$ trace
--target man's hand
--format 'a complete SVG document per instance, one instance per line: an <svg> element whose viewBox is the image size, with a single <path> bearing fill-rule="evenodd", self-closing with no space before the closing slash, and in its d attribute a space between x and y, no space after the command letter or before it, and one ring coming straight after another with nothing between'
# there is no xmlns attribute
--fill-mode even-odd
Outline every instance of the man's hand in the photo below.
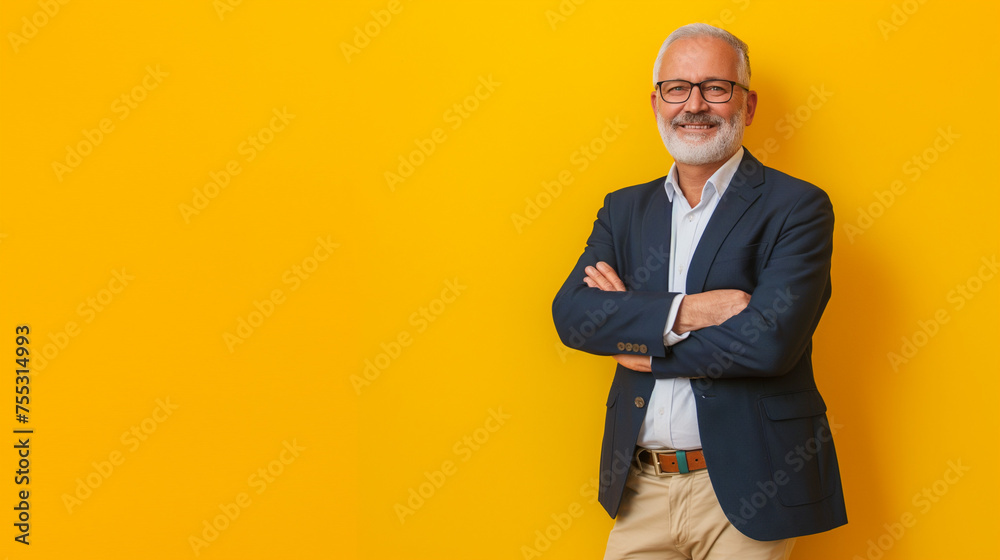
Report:
<svg viewBox="0 0 1000 560"><path fill-rule="evenodd" d="M743 291L732 289L721 289L697 294L685 295L680 305L672 331L678 334L720 324L737 314L747 307L751 296ZM589 285L608 291L603 285L613 285L617 291L625 291L624 286L611 268L605 263L598 263L597 270L591 267L587 269L588 277L584 280ZM624 367L639 372L651 372L651 367L649 356L630 354L619 354L612 356Z"/></svg>
<svg viewBox="0 0 1000 560"><path fill-rule="evenodd" d="M697 294L685 295L678 310L673 330L677 335L711 326L717 326L745 309L750 300L750 295L740 290L730 289L720 289ZM587 267L584 281L590 288L597 288L603 291L626 291L626 287L612 267L603 261L597 263L595 267Z"/></svg>
<svg viewBox="0 0 1000 560"><path fill-rule="evenodd" d="M618 363L627 368L639 372L651 372L651 361L649 356L633 354L618 354L613 356L618 362Z"/></svg>
<svg viewBox="0 0 1000 560"><path fill-rule="evenodd" d="M626 291L626 287L612 267L602 261L597 263L596 267L586 267L585 271L588 275L584 278L584 282L591 288L598 288L604 291Z"/></svg>
<svg viewBox="0 0 1000 560"><path fill-rule="evenodd" d="M678 334L720 324L739 313L746 308L750 300L750 295L740 290L730 289L721 289L695 294L685 295L679 307L672 331Z"/></svg>
<svg viewBox="0 0 1000 560"><path fill-rule="evenodd" d="M587 267L585 270L587 274L583 281L591 288L597 288L603 291L627 291L625 286L612 267L602 261L597 263L596 267ZM636 354L620 354L612 356L622 365L637 372L651 372L650 357Z"/></svg>

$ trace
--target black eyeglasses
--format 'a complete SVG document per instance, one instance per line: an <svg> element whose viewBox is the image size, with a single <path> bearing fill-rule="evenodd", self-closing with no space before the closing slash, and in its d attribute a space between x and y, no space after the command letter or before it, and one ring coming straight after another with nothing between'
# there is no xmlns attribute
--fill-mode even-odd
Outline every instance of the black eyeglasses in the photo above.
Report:
<svg viewBox="0 0 1000 560"><path fill-rule="evenodd" d="M731 100L735 87L738 86L748 91L748 87L737 82L728 80L713 79L695 83L684 80L667 80L655 83L663 102L677 104L686 102L689 98L693 89L697 86L703 99L710 103L725 103Z"/></svg>

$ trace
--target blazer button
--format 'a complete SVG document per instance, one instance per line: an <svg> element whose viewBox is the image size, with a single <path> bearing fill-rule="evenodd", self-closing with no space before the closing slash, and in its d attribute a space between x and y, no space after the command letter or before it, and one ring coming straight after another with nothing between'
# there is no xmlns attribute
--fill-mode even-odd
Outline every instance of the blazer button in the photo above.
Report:
<svg viewBox="0 0 1000 560"><path fill-rule="evenodd" d="M632 343L628 343L625 345L625 349L628 351L632 351L633 349L633 345Z"/></svg>
<svg viewBox="0 0 1000 560"><path fill-rule="evenodd" d="M618 342L617 344L617 348L620 352L621 351L625 350L625 344L622 342Z"/></svg>
<svg viewBox="0 0 1000 560"><path fill-rule="evenodd" d="M641 397L636 397L634 401L636 408L640 408L644 407L645 402L643 398Z"/></svg>
<svg viewBox="0 0 1000 560"><path fill-rule="evenodd" d="M648 352L647 351L647 346L643 344L641 344L638 349L639 349L639 352L644 353Z"/></svg>

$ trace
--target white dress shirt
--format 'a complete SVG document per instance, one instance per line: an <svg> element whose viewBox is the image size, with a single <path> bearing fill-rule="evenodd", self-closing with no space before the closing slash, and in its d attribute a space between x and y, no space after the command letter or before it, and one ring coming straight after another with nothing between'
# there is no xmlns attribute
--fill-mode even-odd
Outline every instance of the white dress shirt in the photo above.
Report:
<svg viewBox="0 0 1000 560"><path fill-rule="evenodd" d="M744 153L743 147L724 164L705 182L700 202L692 209L680 188L675 164L671 167L664 185L668 199L672 202L672 212L668 290L685 294L687 273L693 255L702 235L718 204L738 168ZM636 445L653 449L676 449L689 450L701 448L695 398L688 378L656 379ZM673 299L664 332L664 344L669 346L684 340L690 334L676 335L672 330L683 295Z"/></svg>

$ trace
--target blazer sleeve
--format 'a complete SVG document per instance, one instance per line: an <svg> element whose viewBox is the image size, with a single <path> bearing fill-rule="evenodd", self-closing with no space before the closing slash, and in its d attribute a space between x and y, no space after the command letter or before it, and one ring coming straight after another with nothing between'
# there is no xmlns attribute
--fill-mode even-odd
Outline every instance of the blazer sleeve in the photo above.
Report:
<svg viewBox="0 0 1000 560"><path fill-rule="evenodd" d="M663 343L663 334L670 306L677 293L641 291L612 292L589 287L583 282L586 266L594 266L600 261L608 262L622 278L635 271L623 270L620 266L622 261L616 241L627 236L629 208L612 209L615 193L610 193L605 199L583 253L554 299L552 309L556 329L563 343L568 347L599 355L629 353L663 357L668 352Z"/></svg>
<svg viewBox="0 0 1000 560"><path fill-rule="evenodd" d="M795 202L779 232L772 252L758 277L758 282L745 309L722 324L694 331L687 339L669 348L666 356L654 357L651 361L652 374L658 378L692 377L701 378L780 376L790 371L811 345L811 338L831 293L830 273L834 216L829 197L821 190L812 186Z"/></svg>

